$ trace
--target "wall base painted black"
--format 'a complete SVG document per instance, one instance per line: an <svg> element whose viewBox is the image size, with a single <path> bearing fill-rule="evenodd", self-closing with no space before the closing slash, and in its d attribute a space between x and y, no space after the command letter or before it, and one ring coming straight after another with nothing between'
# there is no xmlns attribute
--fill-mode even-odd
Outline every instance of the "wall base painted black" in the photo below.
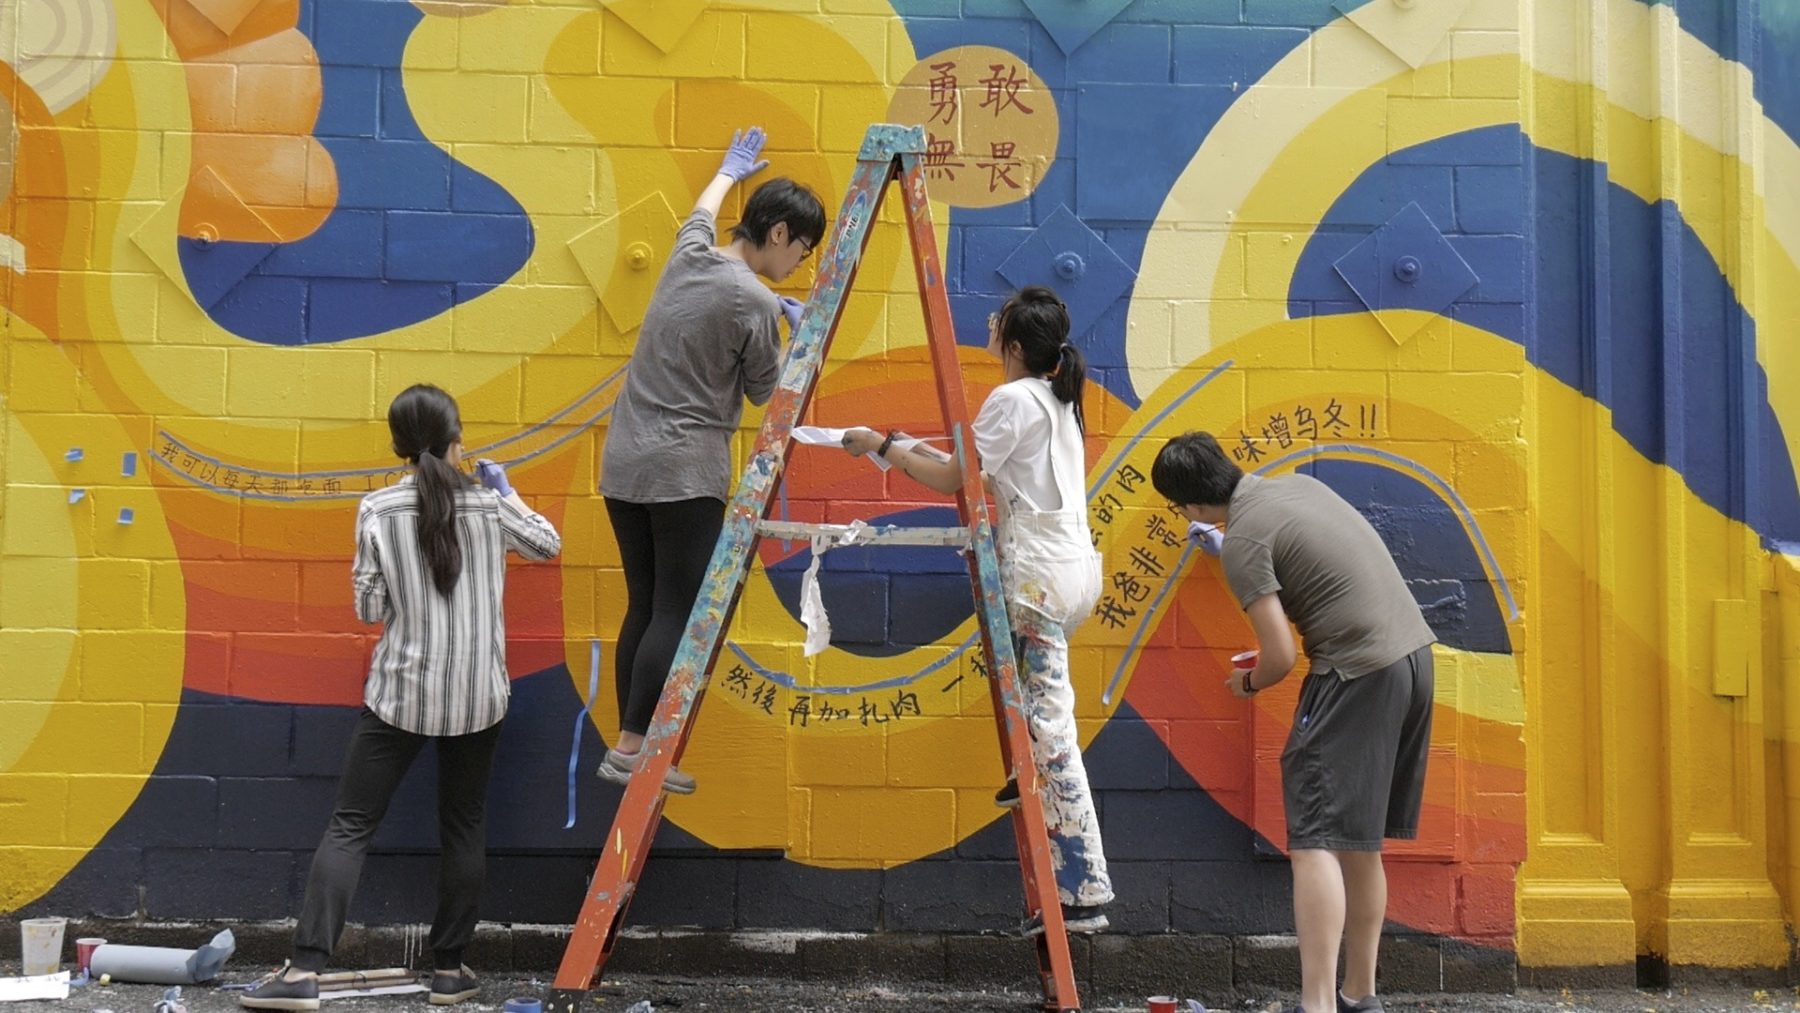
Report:
<svg viewBox="0 0 1800 1013"><path fill-rule="evenodd" d="M627 929L608 964L609 970L705 977L763 977L850 982L928 981L975 987L1028 985L1036 980L1031 945L1017 934L852 933L661 929ZM1104 934L1072 940L1078 982L1084 993L1100 997L1131 997L1153 992L1224 997L1227 993L1258 996L1295 987L1300 977L1296 939L1283 935L1239 936L1162 934ZM1383 992L1511 992L1520 980L1513 953L1430 936L1394 935L1385 940L1379 986ZM465 960L478 971L554 973L567 941L565 926L482 924ZM341 941L334 965L353 968L422 965L430 958L423 948L424 926L351 926ZM65 959L73 958L73 938L89 935L141 945L195 946L218 930L220 923L150 923L91 919L69 921ZM235 981L279 964L289 953L292 922L229 923L239 947L228 969ZM16 960L19 936L14 919L0 919L0 960Z"/></svg>

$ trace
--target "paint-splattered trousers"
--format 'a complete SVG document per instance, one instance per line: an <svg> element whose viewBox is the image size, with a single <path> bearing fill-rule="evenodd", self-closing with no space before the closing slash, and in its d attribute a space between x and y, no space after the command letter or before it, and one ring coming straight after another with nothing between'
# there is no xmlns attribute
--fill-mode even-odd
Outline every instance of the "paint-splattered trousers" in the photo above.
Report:
<svg viewBox="0 0 1800 1013"><path fill-rule="evenodd" d="M1067 633L1061 625L1028 608L1012 608L1009 616L1025 700L1025 717L1029 730L1060 899L1065 904L1088 906L1110 903L1114 895L1101 840L1100 827L1080 748L1075 712L1075 696L1069 670Z"/></svg>

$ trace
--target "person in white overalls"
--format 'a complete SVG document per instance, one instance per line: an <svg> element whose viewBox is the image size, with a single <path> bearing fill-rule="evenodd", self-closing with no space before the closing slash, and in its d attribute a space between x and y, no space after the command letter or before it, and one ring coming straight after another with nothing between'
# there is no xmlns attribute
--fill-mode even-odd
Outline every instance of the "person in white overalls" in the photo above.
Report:
<svg viewBox="0 0 1800 1013"><path fill-rule="evenodd" d="M1114 896L1078 736L1068 658L1068 638L1094 608L1101 590L1100 562L1086 520L1083 396L1086 363L1069 339L1070 319L1064 303L1048 288L1031 287L1021 291L989 318L989 349L1004 365L1004 382L986 399L972 427L983 475L998 504L999 551L1009 619L1026 699L1026 713L1065 922L1071 932L1093 932L1108 924L1102 909ZM847 431L843 443L853 455L877 454L923 485L945 494L959 491L963 476L949 456L899 433L858 428ZM997 805L1012 806L1020 802L1016 783L1011 781L996 796ZM1042 932L1041 921L1033 921L1026 934Z"/></svg>

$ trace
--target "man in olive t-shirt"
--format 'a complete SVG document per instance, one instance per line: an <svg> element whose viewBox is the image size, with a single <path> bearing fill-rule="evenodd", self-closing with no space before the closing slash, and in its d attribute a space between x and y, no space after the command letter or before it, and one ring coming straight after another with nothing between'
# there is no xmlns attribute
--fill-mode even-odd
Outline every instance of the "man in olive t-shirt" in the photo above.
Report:
<svg viewBox="0 0 1800 1013"><path fill-rule="evenodd" d="M1380 1010L1373 979L1387 898L1380 852L1384 838L1411 839L1417 835L1430 734L1433 685L1432 634L1384 542L1361 514L1326 485L1303 473L1267 478L1243 474L1209 433L1188 433L1171 441L1159 454L1152 471L1152 484L1190 521L1224 526L1221 560L1228 584L1251 621L1260 649L1253 667L1233 670L1226 686L1244 699L1285 679L1298 660L1289 622L1299 629L1310 664L1281 763L1303 980L1301 1013ZM1335 976L1340 936L1347 945L1345 988L1337 990Z"/></svg>

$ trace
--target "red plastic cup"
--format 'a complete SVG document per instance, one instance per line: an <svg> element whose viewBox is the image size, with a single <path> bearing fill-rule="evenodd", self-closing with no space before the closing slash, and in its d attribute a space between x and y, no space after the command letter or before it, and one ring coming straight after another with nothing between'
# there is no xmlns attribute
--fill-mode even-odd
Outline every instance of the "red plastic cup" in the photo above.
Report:
<svg viewBox="0 0 1800 1013"><path fill-rule="evenodd" d="M106 943L107 939L96 937L85 937L76 939L76 953L79 971L84 974L89 971L91 959L94 951L97 947Z"/></svg>
<svg viewBox="0 0 1800 1013"><path fill-rule="evenodd" d="M1177 999L1169 996L1156 996L1148 998L1148 1013L1176 1013Z"/></svg>
<svg viewBox="0 0 1800 1013"><path fill-rule="evenodd" d="M1232 656L1231 660L1234 669L1250 669L1256 666L1259 656L1259 650L1250 650Z"/></svg>

